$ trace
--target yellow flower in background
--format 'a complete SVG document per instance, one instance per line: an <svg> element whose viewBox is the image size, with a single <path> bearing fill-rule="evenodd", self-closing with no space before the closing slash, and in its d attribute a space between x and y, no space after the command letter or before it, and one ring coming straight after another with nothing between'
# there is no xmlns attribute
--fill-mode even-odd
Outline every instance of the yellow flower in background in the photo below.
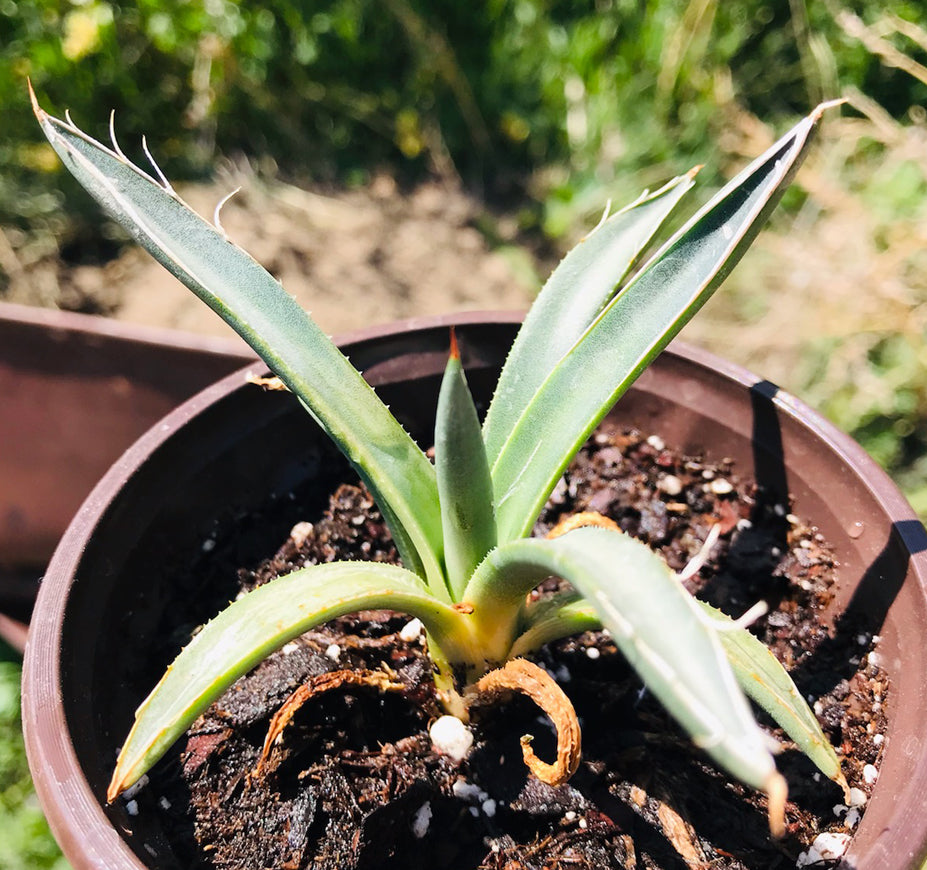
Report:
<svg viewBox="0 0 927 870"><path fill-rule="evenodd" d="M113 10L107 3L93 3L84 7L73 10L66 15L64 23L64 35L62 41L62 51L66 58L73 61L78 60L97 51L101 44L101 31L113 23Z"/></svg>

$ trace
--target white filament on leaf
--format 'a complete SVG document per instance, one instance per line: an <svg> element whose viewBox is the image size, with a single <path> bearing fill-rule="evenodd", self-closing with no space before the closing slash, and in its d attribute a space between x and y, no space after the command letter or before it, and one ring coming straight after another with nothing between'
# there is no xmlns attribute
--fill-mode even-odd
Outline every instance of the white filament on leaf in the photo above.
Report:
<svg viewBox="0 0 927 870"><path fill-rule="evenodd" d="M216 228L225 239L229 238L221 222L220 217L221 210L225 204L241 190L240 186L230 192L224 197L219 202L216 206L214 212L213 222Z"/></svg>
<svg viewBox="0 0 927 870"><path fill-rule="evenodd" d="M165 190L173 196L178 197L172 186L156 162L149 149L147 143L146 135L142 135L142 148L146 156L156 172Z"/></svg>
<svg viewBox="0 0 927 870"><path fill-rule="evenodd" d="M608 219L612 204L612 200L609 198L606 203L602 216L599 222L593 230L593 233L606 223Z"/></svg>
<svg viewBox="0 0 927 870"><path fill-rule="evenodd" d="M115 153L121 158L129 163L128 159L122 150L118 143L115 132L115 110L111 110L109 124L109 129L110 137Z"/></svg>

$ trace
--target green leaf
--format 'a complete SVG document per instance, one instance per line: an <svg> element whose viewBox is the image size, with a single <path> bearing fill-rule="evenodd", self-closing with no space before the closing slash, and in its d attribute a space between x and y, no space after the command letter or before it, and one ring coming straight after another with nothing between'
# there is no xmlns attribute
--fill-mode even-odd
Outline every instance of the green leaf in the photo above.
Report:
<svg viewBox="0 0 927 870"><path fill-rule="evenodd" d="M73 125L51 117L34 105L42 129L68 169L116 220L163 265L234 328L301 401L349 459L376 498L388 521L406 566L428 577L433 588L444 594L444 580L441 568L442 543L433 466L345 357L283 287L253 259L195 213L174 192Z"/></svg>
<svg viewBox="0 0 927 870"><path fill-rule="evenodd" d="M466 592L466 600L474 606L474 614L490 621L494 614L511 610L537 582L552 573L568 581L582 594L630 664L635 668L648 688L702 749L724 770L751 786L766 790L777 775L767 742L737 684L716 631L664 561L642 542L621 533L599 528L579 528L552 540L524 539L499 545L478 569Z"/></svg>
<svg viewBox="0 0 927 870"><path fill-rule="evenodd" d="M599 630L603 627L599 616L589 603L581 598L576 591L558 592L549 597L529 601L523 606L518 625L518 635L512 647L511 657L525 656L551 642L587 631Z"/></svg>
<svg viewBox="0 0 927 870"><path fill-rule="evenodd" d="M133 783L152 766L201 713L235 681L284 644L317 625L341 615L365 609L385 607L418 617L439 642L446 641L445 654L462 655L454 646L454 636L460 636L461 615L429 594L422 580L402 567L370 562L339 562L309 567L277 579L241 597L202 628L171 664L163 678L137 710L134 724L120 754L109 791L110 801Z"/></svg>
<svg viewBox="0 0 927 870"><path fill-rule="evenodd" d="M846 789L847 787L836 752L821 729L819 722L781 663L761 641L725 614L708 604L700 601L701 607L717 625L722 645L740 686L749 697L770 715L820 771Z"/></svg>
<svg viewBox="0 0 927 870"><path fill-rule="evenodd" d="M496 544L496 535L492 496L492 485L483 442L480 421L465 377L453 330L451 334L451 351L440 390L437 411L435 435L435 466L443 529L446 571L452 600L458 598L477 565Z"/></svg>
<svg viewBox="0 0 927 870"><path fill-rule="evenodd" d="M504 542L527 534L562 471L607 411L710 296L749 245L799 165L821 113L820 107L719 192L618 294L546 378L510 432L492 467L499 541Z"/></svg>
<svg viewBox="0 0 927 870"><path fill-rule="evenodd" d="M615 293L617 286L683 196L693 185L693 172L675 179L653 194L647 194L605 220L568 253L552 274L529 310L503 367L484 425L484 436L488 457L493 461L525 408L553 367L580 337Z"/></svg>

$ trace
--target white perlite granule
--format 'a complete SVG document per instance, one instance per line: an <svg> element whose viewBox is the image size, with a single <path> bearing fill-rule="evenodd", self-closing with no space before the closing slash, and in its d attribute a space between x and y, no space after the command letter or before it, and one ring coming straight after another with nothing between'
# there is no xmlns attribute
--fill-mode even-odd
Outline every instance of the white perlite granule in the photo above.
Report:
<svg viewBox="0 0 927 870"><path fill-rule="evenodd" d="M418 839L424 838L429 828L432 817L432 810L430 802L425 802L418 810L415 814L412 821L412 831L414 836Z"/></svg>
<svg viewBox="0 0 927 870"><path fill-rule="evenodd" d="M855 787L850 789L848 799L848 805L838 804L833 807L833 812L835 816L842 819L844 824L851 829L856 827L861 817L861 808L867 803L867 795L860 789Z"/></svg>
<svg viewBox="0 0 927 870"><path fill-rule="evenodd" d="M488 794L477 785L469 782L465 779L461 777L456 780L452 787L452 791L455 797L470 802L481 802L488 799Z"/></svg>
<svg viewBox="0 0 927 870"><path fill-rule="evenodd" d="M682 481L676 475L666 475L658 481L657 486L659 490L667 495L674 496L679 495L683 489Z"/></svg>
<svg viewBox="0 0 927 870"><path fill-rule="evenodd" d="M486 816L491 818L495 815L497 808L497 802L478 786L461 777L455 781L452 787L452 791L455 797L472 804L478 804L479 806L470 806L470 812L474 817L478 816L480 811Z"/></svg>
<svg viewBox="0 0 927 870"><path fill-rule="evenodd" d="M808 850L799 854L796 864L798 868L816 864L823 861L832 861L841 858L846 850L851 838L851 834L826 832L818 835Z"/></svg>
<svg viewBox="0 0 927 870"><path fill-rule="evenodd" d="M310 536L313 532L314 528L312 523L303 521L295 524L290 533L290 538L297 548L302 548Z"/></svg>
<svg viewBox="0 0 927 870"><path fill-rule="evenodd" d="M137 796L139 792L147 786L149 782L149 778L147 774L143 774L133 785L123 791L122 794L123 799L127 801L131 801Z"/></svg>
<svg viewBox="0 0 927 870"><path fill-rule="evenodd" d="M859 807L865 805L867 801L867 796L861 789L854 787L849 790L849 807Z"/></svg>
<svg viewBox="0 0 927 870"><path fill-rule="evenodd" d="M399 635L400 639L407 643L411 643L419 639L423 630L423 624L419 619L415 618L410 621L400 630Z"/></svg>
<svg viewBox="0 0 927 870"><path fill-rule="evenodd" d="M434 749L458 762L466 758L473 743L473 735L462 721L454 716L445 715L438 718L430 727L429 733Z"/></svg>

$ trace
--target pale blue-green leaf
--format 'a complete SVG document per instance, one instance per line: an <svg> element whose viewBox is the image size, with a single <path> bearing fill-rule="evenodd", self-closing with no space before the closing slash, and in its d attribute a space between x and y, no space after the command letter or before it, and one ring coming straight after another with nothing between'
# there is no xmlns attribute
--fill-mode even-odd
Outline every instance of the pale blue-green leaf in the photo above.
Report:
<svg viewBox="0 0 927 870"><path fill-rule="evenodd" d="M757 789L767 789L776 773L767 742L739 688L715 630L663 560L640 541L618 532L596 528L580 528L552 540L524 539L499 545L478 569L464 596L474 608L474 615L490 623L496 613L512 609L538 581L551 574L565 578L583 595L630 664L636 669L647 687L690 735L725 771ZM500 623L499 628L511 630L511 624Z"/></svg>
<svg viewBox="0 0 927 870"><path fill-rule="evenodd" d="M527 314L504 365L484 423L484 438L490 462L494 461L512 428L537 389L555 365L583 333L614 294L617 286L684 195L693 185L694 172L675 178L654 194L646 194L605 220L568 253L551 275Z"/></svg>
<svg viewBox="0 0 927 870"><path fill-rule="evenodd" d="M443 576L440 567L442 548L436 485L432 465L356 370L301 307L264 268L194 212L172 192L122 157L73 126L47 115L36 105L36 114L47 137L67 167L115 219L162 264L231 325L308 408L349 459L385 511L406 566L427 575L434 588L443 590Z"/></svg>
<svg viewBox="0 0 927 870"><path fill-rule="evenodd" d="M836 752L821 729L819 722L781 663L760 640L725 614L704 602L699 602L702 608L717 625L722 645L741 687L750 698L768 713L813 763L829 778L847 788Z"/></svg>
<svg viewBox="0 0 927 870"><path fill-rule="evenodd" d="M370 608L387 608L419 617L437 643L447 639L448 646L441 651L455 654L454 639L462 616L432 596L418 576L398 566L369 562L338 562L301 569L258 588L236 601L202 628L171 664L163 678L137 710L135 722L121 751L109 790L110 801L133 783L152 766L201 713L235 681L284 644L317 625L341 615Z"/></svg>
<svg viewBox="0 0 927 870"><path fill-rule="evenodd" d="M800 163L821 113L820 109L800 123L714 197L619 293L551 372L508 435L492 469L499 540L505 542L527 534L562 471L597 424L628 387L704 303L750 244Z"/></svg>
<svg viewBox="0 0 927 870"><path fill-rule="evenodd" d="M818 768L821 772L845 788L846 784L836 752L824 734L810 707L801 696L788 673L767 647L754 636L720 611L703 602L697 601L708 616L716 620L720 641L740 688L771 717ZM526 606L521 621L522 630L512 648L511 657L523 656L552 641L602 627L600 617L587 600L577 600L576 593L562 593L547 599L542 599Z"/></svg>
<svg viewBox="0 0 927 870"><path fill-rule="evenodd" d="M492 485L483 442L480 422L456 348L456 340L452 340L452 350L443 379L438 400L435 434L435 465L444 540L445 566L451 597L457 601L476 566L496 544L495 522L492 501Z"/></svg>

